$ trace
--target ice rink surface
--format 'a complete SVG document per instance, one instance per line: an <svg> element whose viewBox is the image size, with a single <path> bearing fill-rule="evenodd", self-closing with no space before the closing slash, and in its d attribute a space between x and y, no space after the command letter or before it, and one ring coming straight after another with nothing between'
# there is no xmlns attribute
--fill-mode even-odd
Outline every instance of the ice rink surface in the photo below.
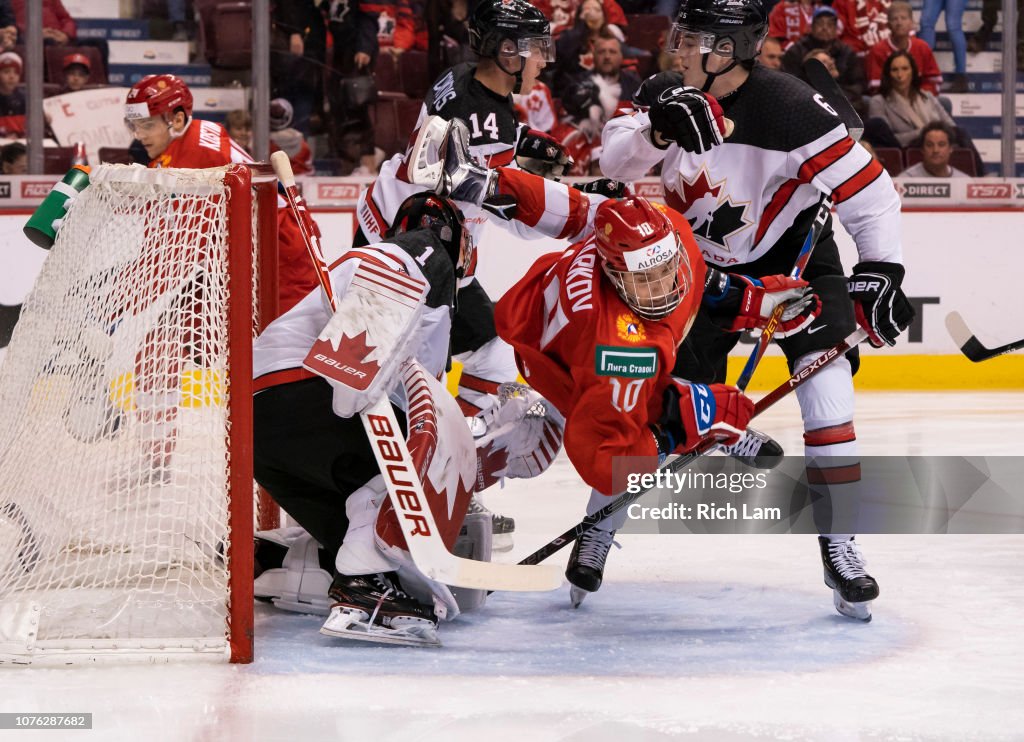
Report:
<svg viewBox="0 0 1024 742"><path fill-rule="evenodd" d="M137 740L353 740L480 740L491 742L702 740L1024 740L1024 536L940 535L859 537L882 592L869 625L844 619L833 611L813 535L624 535L610 556L604 587L575 611L568 604L567 589L545 594L493 595L483 609L440 627L444 648L431 650L341 643L318 634L320 619L257 606L256 662L250 666L194 665L6 670L0 673L0 712L93 712L93 731L0 732L0 739ZM856 424L862 455L1024 455L1024 393L860 393ZM484 497L489 506L517 519L516 548L502 558L516 560L579 520L588 492L563 456L540 480L510 482L504 490ZM793 454L801 450L801 428L794 400L785 400L758 422Z"/></svg>

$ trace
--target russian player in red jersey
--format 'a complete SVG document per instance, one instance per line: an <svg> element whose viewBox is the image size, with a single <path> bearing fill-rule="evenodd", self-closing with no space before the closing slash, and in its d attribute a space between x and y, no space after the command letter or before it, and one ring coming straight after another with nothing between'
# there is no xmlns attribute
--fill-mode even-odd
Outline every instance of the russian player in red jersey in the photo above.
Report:
<svg viewBox="0 0 1024 742"><path fill-rule="evenodd" d="M149 75L132 86L127 96L125 121L130 132L144 147L150 160L149 167L178 168L206 168L253 161L241 146L231 140L225 128L216 122L193 118L193 96L186 84L174 75ZM279 199L278 220L279 255L279 312L286 312L318 284L307 255L295 219L283 201Z"/></svg>

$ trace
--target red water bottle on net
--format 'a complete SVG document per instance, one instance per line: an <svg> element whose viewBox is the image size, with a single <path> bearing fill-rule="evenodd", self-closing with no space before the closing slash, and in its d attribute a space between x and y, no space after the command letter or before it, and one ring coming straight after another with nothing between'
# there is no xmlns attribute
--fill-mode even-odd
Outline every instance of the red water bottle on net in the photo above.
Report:
<svg viewBox="0 0 1024 742"><path fill-rule="evenodd" d="M74 146L74 153L71 161L72 166L79 165L88 166L88 159L84 142L77 142Z"/></svg>

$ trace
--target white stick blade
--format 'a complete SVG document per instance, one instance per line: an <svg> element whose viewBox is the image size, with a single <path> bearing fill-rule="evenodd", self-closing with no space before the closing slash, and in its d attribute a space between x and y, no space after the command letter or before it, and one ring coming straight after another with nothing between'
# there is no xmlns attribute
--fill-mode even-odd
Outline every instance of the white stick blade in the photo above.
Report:
<svg viewBox="0 0 1024 742"><path fill-rule="evenodd" d="M451 556L426 575L432 579L452 586L473 589L516 592L549 591L560 588L563 582L562 568L552 565L523 565L477 561Z"/></svg>
<svg viewBox="0 0 1024 742"><path fill-rule="evenodd" d="M945 322L947 330L957 346L962 348L973 336L959 312L953 311L946 315Z"/></svg>

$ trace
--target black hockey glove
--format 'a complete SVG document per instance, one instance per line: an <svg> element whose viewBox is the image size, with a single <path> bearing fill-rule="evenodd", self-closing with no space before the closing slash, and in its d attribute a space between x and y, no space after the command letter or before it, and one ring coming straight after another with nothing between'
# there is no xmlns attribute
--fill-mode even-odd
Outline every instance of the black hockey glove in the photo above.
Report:
<svg viewBox="0 0 1024 742"><path fill-rule="evenodd" d="M687 152L701 154L722 143L726 129L722 109L715 99L695 88L676 84L663 90L651 104L648 113L651 126L651 142L658 148L664 149L673 142Z"/></svg>
<svg viewBox="0 0 1024 742"><path fill-rule="evenodd" d="M537 130L527 129L519 139L516 148L516 162L522 170L544 178L557 180L567 173L574 163L573 159L567 155L559 142L548 134Z"/></svg>
<svg viewBox="0 0 1024 742"><path fill-rule="evenodd" d="M604 178L584 183L574 183L573 187L587 194L598 195L608 198L621 198L625 196L627 187L625 182Z"/></svg>
<svg viewBox="0 0 1024 742"><path fill-rule="evenodd" d="M915 311L900 287L905 272L903 266L896 263L877 261L866 261L855 265L853 274L848 280L849 293L854 302L855 313L858 324L869 333L868 339L873 347L880 348L885 345L894 346L901 332L907 328L915 316Z"/></svg>

